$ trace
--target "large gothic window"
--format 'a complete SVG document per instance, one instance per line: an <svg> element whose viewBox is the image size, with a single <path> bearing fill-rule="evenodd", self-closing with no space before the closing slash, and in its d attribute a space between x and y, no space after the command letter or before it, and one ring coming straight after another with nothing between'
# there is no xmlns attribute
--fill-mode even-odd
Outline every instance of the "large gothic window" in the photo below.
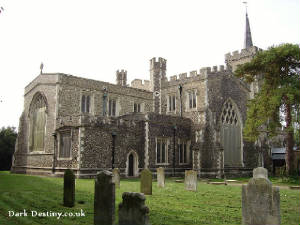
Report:
<svg viewBox="0 0 300 225"><path fill-rule="evenodd" d="M238 110L231 100L228 100L224 103L221 116L221 140L224 150L224 162L225 166L241 166L242 164L241 136L242 134L240 120Z"/></svg>
<svg viewBox="0 0 300 225"><path fill-rule="evenodd" d="M47 107L45 98L39 93L37 93L33 98L32 102L31 102L29 115L30 123L29 147L30 152L31 151L44 151L44 140L45 132Z"/></svg>

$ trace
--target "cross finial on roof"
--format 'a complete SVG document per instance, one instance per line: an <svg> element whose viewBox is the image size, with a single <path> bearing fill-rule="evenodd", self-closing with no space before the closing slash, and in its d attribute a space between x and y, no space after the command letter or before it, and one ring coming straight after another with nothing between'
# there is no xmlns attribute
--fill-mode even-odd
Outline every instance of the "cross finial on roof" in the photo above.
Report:
<svg viewBox="0 0 300 225"><path fill-rule="evenodd" d="M44 73L43 72L43 68L44 66L43 62L41 62L40 67L40 74Z"/></svg>

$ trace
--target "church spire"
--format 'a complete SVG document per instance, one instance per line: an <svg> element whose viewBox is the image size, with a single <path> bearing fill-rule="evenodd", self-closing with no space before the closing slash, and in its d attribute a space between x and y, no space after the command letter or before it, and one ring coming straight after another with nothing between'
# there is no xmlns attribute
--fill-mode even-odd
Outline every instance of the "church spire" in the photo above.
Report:
<svg viewBox="0 0 300 225"><path fill-rule="evenodd" d="M249 21L248 16L247 9L247 5L246 8L246 27L245 32L244 47L245 49L253 46L251 33Z"/></svg>

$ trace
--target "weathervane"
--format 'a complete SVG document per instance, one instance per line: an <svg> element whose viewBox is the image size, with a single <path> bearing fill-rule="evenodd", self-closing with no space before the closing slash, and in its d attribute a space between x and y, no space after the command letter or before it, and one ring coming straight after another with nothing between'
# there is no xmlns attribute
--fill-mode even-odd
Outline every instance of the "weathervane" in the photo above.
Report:
<svg viewBox="0 0 300 225"><path fill-rule="evenodd" d="M40 74L44 73L43 72L43 69L44 65L42 62L40 65Z"/></svg>
<svg viewBox="0 0 300 225"><path fill-rule="evenodd" d="M246 12L247 14L247 1L245 1L241 3L245 4Z"/></svg>

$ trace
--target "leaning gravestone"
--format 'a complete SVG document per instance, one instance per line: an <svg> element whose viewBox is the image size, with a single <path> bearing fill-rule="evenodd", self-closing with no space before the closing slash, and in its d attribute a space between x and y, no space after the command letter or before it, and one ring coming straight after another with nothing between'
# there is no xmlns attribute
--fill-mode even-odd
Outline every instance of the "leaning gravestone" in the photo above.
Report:
<svg viewBox="0 0 300 225"><path fill-rule="evenodd" d="M114 168L112 172L113 174L113 179L112 177L113 183L114 183L116 188L120 188L120 173L118 168Z"/></svg>
<svg viewBox="0 0 300 225"><path fill-rule="evenodd" d="M185 179L184 181L185 185L185 189L191 191L197 191L197 171L191 170L185 170Z"/></svg>
<svg viewBox="0 0 300 225"><path fill-rule="evenodd" d="M250 179L247 185L245 183L242 187L242 225L280 225L280 195L278 187L272 187L272 183L269 181L267 171L265 168L259 167L253 170L253 178Z"/></svg>
<svg viewBox="0 0 300 225"><path fill-rule="evenodd" d="M141 173L141 180L140 187L141 193L144 193L146 195L152 195L152 174L149 169L144 169Z"/></svg>
<svg viewBox="0 0 300 225"><path fill-rule="evenodd" d="M75 176L72 170L68 169L67 169L64 174L64 194L63 205L67 207L73 207L75 203Z"/></svg>
<svg viewBox="0 0 300 225"><path fill-rule="evenodd" d="M164 168L160 167L158 168L157 169L157 183L158 187L165 187L165 179Z"/></svg>
<svg viewBox="0 0 300 225"><path fill-rule="evenodd" d="M119 204L119 225L150 225L149 220L149 210L147 206L145 206L145 198L144 194L140 193L134 193L124 192L122 196L123 202Z"/></svg>
<svg viewBox="0 0 300 225"><path fill-rule="evenodd" d="M94 225L111 225L114 223L115 207L115 185L112 181L112 177L113 177L112 173L108 171L102 171L96 175L95 186L94 207Z"/></svg>

